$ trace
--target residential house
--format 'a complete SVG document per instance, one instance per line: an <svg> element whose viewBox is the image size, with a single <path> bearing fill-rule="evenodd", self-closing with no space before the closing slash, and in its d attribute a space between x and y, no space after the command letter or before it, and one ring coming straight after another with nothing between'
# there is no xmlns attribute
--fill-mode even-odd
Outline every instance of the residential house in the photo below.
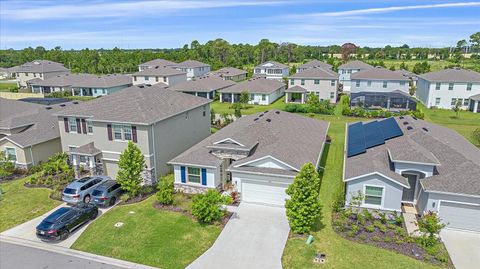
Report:
<svg viewBox="0 0 480 269"><path fill-rule="evenodd" d="M5 68L0 68L0 79L6 79L15 78L16 74L16 73L18 66L13 66L15 67Z"/></svg>
<svg viewBox="0 0 480 269"><path fill-rule="evenodd" d="M318 67L315 67L306 69L289 77L289 87L285 92L285 103L303 103L308 99L308 94L312 93L319 97L320 100L328 100L332 103L336 103L337 97L337 93L339 84L338 80L339 76L336 72Z"/></svg>
<svg viewBox="0 0 480 269"><path fill-rule="evenodd" d="M154 68L158 66L163 67L170 67L174 68L177 64L177 63L167 60L163 59L156 59L140 64L138 67L138 71L142 71L147 69Z"/></svg>
<svg viewBox="0 0 480 269"><path fill-rule="evenodd" d="M187 73L176 69L171 67L156 66L154 67L145 69L137 72L132 75L132 81L133 85L138 85L143 84L154 85L158 83L163 83L172 86L178 83L183 82L187 80Z"/></svg>
<svg viewBox="0 0 480 269"><path fill-rule="evenodd" d="M197 77L187 81L176 84L173 86L169 87L169 89L202 97L214 100L216 94L218 91L233 85L236 83L230 80L225 80L220 77L216 76L203 76L201 77Z"/></svg>
<svg viewBox="0 0 480 269"><path fill-rule="evenodd" d="M354 197L363 197L359 206L374 209L392 211L402 211L402 208L410 208L416 213L422 215L430 211L437 212L441 220L450 228L480 232L480 150L456 132L445 127L407 116L401 116L377 121L351 123L347 125L344 171L343 179L346 185L346 202L348 206Z"/></svg>
<svg viewBox="0 0 480 269"><path fill-rule="evenodd" d="M212 70L211 69L210 65L194 60L187 60L182 62L175 65L176 69L186 73L187 75L187 80L191 80L192 78L197 77L203 76L210 72Z"/></svg>
<svg viewBox="0 0 480 269"><path fill-rule="evenodd" d="M456 105L457 102L461 102L461 109L468 109L474 112L480 112L480 104L477 96L480 94L480 73L474 71L457 68L453 68L419 75L418 80L416 94L417 99L421 101L427 108L436 107L445 109L449 109Z"/></svg>
<svg viewBox="0 0 480 269"><path fill-rule="evenodd" d="M127 142L131 141L137 145L145 158L145 169L142 175L145 183L155 182L158 177L169 172L171 168L165 163L190 147L207 137L210 133L210 100L166 89L160 84L150 86L146 85L133 86L106 96L73 106L56 113L62 144L62 150L70 155L76 172L81 166L90 170L92 174L105 174L115 179L118 171L118 162L121 154L127 147Z"/></svg>
<svg viewBox="0 0 480 269"><path fill-rule="evenodd" d="M351 74L364 70L370 69L374 67L361 61L355 60L356 61L351 61L347 63L343 64L338 67L339 79L340 83L341 83L343 88L343 92L347 92L348 93L350 92L351 84Z"/></svg>
<svg viewBox="0 0 480 269"><path fill-rule="evenodd" d="M34 79L41 80L60 75L70 73L70 70L66 68L63 64L51 61L43 60L37 60L25 63L17 67L16 72L16 76L17 86L23 89L28 87L27 81Z"/></svg>
<svg viewBox="0 0 480 269"><path fill-rule="evenodd" d="M240 69L232 67L227 67L214 71L210 72L209 74L215 76L219 76L225 80L231 80L237 82L241 81L246 79L247 75L247 71Z"/></svg>
<svg viewBox="0 0 480 269"><path fill-rule="evenodd" d="M318 169L326 139L329 123L295 114L285 112L274 109L240 118L174 158L169 162L174 168L175 188L188 192L198 193L210 189L227 190L232 188L240 193L242 201L282 206L288 196L285 191L304 164L311 163Z"/></svg>
<svg viewBox="0 0 480 269"><path fill-rule="evenodd" d="M393 112L407 111L408 110L416 111L416 100L411 96L403 91L397 90L390 92L372 92L368 91L362 92L352 92L350 95L350 103L351 107L360 107L366 109L386 109Z"/></svg>
<svg viewBox="0 0 480 269"><path fill-rule="evenodd" d="M243 81L219 91L220 93L220 102L224 102L235 103L240 101L240 97L242 92L248 92L250 96L249 104L268 105L272 103L282 96L283 96L285 89L285 83L281 81L258 77Z"/></svg>
<svg viewBox="0 0 480 269"><path fill-rule="evenodd" d="M288 66L278 62L274 61L267 61L255 67L253 75L256 77L264 77L268 79L272 79L281 80L289 76L289 68Z"/></svg>
<svg viewBox="0 0 480 269"><path fill-rule="evenodd" d="M70 92L74 96L92 96L94 97L107 95L131 86L132 84L130 75L113 74L109 75L98 75L81 73L79 74L70 74L59 75L45 79L32 82L29 82L32 92L48 94L55 92Z"/></svg>
<svg viewBox="0 0 480 269"><path fill-rule="evenodd" d="M297 67L296 69L296 73L299 73L311 68L321 68L326 70L330 70L332 69L332 65L326 63L318 60L312 60Z"/></svg>
<svg viewBox="0 0 480 269"><path fill-rule="evenodd" d="M401 69L393 71L401 74L405 77L406 77L410 79L410 85L416 87L418 79L418 75L410 71L404 69Z"/></svg>
<svg viewBox="0 0 480 269"><path fill-rule="evenodd" d="M32 166L48 160L48 158L56 153L62 152L61 146L60 135L56 117L51 114L66 107L75 106L77 102L48 105L48 106L38 104L0 98L0 152L4 152L11 161L15 162L16 167L23 168L28 168Z"/></svg>

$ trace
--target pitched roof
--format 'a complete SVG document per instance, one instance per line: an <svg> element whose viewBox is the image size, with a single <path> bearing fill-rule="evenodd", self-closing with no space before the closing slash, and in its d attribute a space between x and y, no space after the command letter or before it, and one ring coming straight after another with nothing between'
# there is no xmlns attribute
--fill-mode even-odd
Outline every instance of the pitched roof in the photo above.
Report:
<svg viewBox="0 0 480 269"><path fill-rule="evenodd" d="M449 69L446 69L434 72L431 72L419 75L417 76L419 77L432 82L469 82L473 83L476 82L480 82L480 73L475 71L467 70L459 68L453 68Z"/></svg>
<svg viewBox="0 0 480 269"><path fill-rule="evenodd" d="M307 92L307 89L304 88L300 86L296 85L292 87L286 89L285 92L295 93L298 92L303 93Z"/></svg>
<svg viewBox="0 0 480 269"><path fill-rule="evenodd" d="M140 66L163 66L161 67L170 66L174 66L178 64L174 62L168 60L162 59L158 58L160 59L156 59L140 64Z"/></svg>
<svg viewBox="0 0 480 269"><path fill-rule="evenodd" d="M133 74L133 76L170 76L177 75L186 74L185 72L178 70L173 67L172 67L155 66L155 67L144 69L146 70L139 71Z"/></svg>
<svg viewBox="0 0 480 269"><path fill-rule="evenodd" d="M65 74L52 77L46 79L33 82L28 81L30 85L37 86L58 86L63 87L67 86L74 87L101 88L107 88L119 86L132 84L131 76L127 75L116 74L106 75L98 75L81 73L79 74Z"/></svg>
<svg viewBox="0 0 480 269"><path fill-rule="evenodd" d="M95 155L102 152L102 151L94 146L94 142L90 142L90 143L83 145L77 148L72 149L71 148L70 153L73 153L83 155L88 155L90 156Z"/></svg>
<svg viewBox="0 0 480 269"><path fill-rule="evenodd" d="M222 78L215 76L202 76L204 77L193 78L192 80L179 83L169 87L169 89L178 91L187 92L209 92L219 90L236 84L235 82L228 80L223 80Z"/></svg>
<svg viewBox="0 0 480 269"><path fill-rule="evenodd" d="M469 99L477 101L480 101L480 94L476 94L478 95L474 95L469 98Z"/></svg>
<svg viewBox="0 0 480 269"><path fill-rule="evenodd" d="M201 67L210 66L210 65L199 61L193 60L187 60L177 64L176 63L176 67L185 68L192 68Z"/></svg>
<svg viewBox="0 0 480 269"><path fill-rule="evenodd" d="M386 80L405 81L409 81L408 77L403 76L403 74L386 69L382 67L374 67L376 68L372 68L364 70L351 74L351 79L361 79L382 80Z"/></svg>
<svg viewBox="0 0 480 269"><path fill-rule="evenodd" d="M315 67L319 67L325 69L331 69L332 67L332 65L326 63L318 60L313 60L296 67L299 69L305 69Z"/></svg>
<svg viewBox="0 0 480 269"><path fill-rule="evenodd" d="M232 67L225 67L218 70L210 72L211 75L217 75L221 77L237 76L242 75L246 75L247 73L247 71L240 69Z"/></svg>
<svg viewBox="0 0 480 269"><path fill-rule="evenodd" d="M322 79L338 79L339 75L339 74L328 69L313 67L300 72L289 77L292 78L303 78Z"/></svg>
<svg viewBox="0 0 480 269"><path fill-rule="evenodd" d="M59 71L69 71L69 69L65 68L63 64L51 61L45 60L36 60L34 61L25 63L21 65L17 68L16 72L32 72L45 73Z"/></svg>
<svg viewBox="0 0 480 269"><path fill-rule="evenodd" d="M136 85L103 97L102 97L70 107L57 113L58 116L74 116L90 118L93 120L102 121L117 122L149 125L199 106L205 105L211 102L207 99L166 89L167 85L159 83L151 86L145 85Z"/></svg>
<svg viewBox="0 0 480 269"><path fill-rule="evenodd" d="M288 66L284 64L274 61L267 61L255 67L256 68L282 68L280 69L288 68Z"/></svg>
<svg viewBox="0 0 480 269"><path fill-rule="evenodd" d="M268 79L260 77L256 77L258 78L254 78L240 82L224 89L220 90L220 92L225 93L240 93L244 91L248 91L250 93L254 93L269 94L283 87L285 87L285 83L282 81Z"/></svg>
<svg viewBox="0 0 480 269"><path fill-rule="evenodd" d="M321 153L328 129L329 123L291 113L280 111L274 109L264 112L242 117L217 132L189 149L170 161L169 163L176 163L216 167L221 164L222 160L211 153L211 147L216 145L220 141L231 139L243 145L241 148L249 150L250 154L245 158L233 162L229 169L238 171L240 170L244 171L267 172L277 174L282 174L295 175L294 170L272 169L267 169L263 168L240 166L251 161L266 157L272 157L298 170L306 163L310 162L316 164ZM263 171L256 171L259 169Z"/></svg>
<svg viewBox="0 0 480 269"><path fill-rule="evenodd" d="M369 69L374 68L374 67L364 62L356 60L345 63L339 66L338 69Z"/></svg>

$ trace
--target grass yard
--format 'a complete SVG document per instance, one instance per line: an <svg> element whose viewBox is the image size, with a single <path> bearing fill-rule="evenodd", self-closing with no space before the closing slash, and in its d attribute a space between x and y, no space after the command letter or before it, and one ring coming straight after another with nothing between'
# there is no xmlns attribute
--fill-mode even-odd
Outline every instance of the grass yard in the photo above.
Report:
<svg viewBox="0 0 480 269"><path fill-rule="evenodd" d="M17 87L17 84L15 83L4 83L0 82L0 91L5 91L7 92Z"/></svg>
<svg viewBox="0 0 480 269"><path fill-rule="evenodd" d="M248 105L246 109L241 109L242 114L246 115L261 112L270 109L276 109L283 110L285 106L284 97L281 97L273 103L269 105ZM211 103L211 109L213 109L216 114L221 114L225 113L230 114L234 114L234 109L230 107L233 105L230 103L221 103L218 101L214 101L216 102Z"/></svg>
<svg viewBox="0 0 480 269"><path fill-rule="evenodd" d="M0 186L4 193L0 201L0 232L1 232L20 224L39 216L47 212L61 203L48 197L52 191L50 189L42 188L27 188L23 186L26 181L29 177L21 179L13 180L5 183L1 183Z"/></svg>
<svg viewBox="0 0 480 269"><path fill-rule="evenodd" d="M221 228L214 225L207 226L201 225L191 218L180 213L158 210L151 205L155 200L155 195L137 204L117 206L89 226L85 232L74 244L72 248L101 255L108 256L148 265L166 269L173 268L184 268L209 248L220 234ZM190 203L187 197L178 197L178 206L188 208ZM118 222L125 223L120 229L113 226Z"/></svg>

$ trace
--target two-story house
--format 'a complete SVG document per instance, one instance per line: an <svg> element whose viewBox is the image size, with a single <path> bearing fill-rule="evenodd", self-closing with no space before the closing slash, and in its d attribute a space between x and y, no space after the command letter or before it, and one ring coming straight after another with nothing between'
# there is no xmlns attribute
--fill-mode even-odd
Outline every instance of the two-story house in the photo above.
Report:
<svg viewBox="0 0 480 269"><path fill-rule="evenodd" d="M187 60L182 62L175 65L176 69L186 73L187 77L187 80L191 80L192 78L197 77L203 76L210 72L212 67L208 64L204 63L194 60Z"/></svg>
<svg viewBox="0 0 480 269"><path fill-rule="evenodd" d="M255 67L253 73L254 77L264 77L268 79L272 79L281 80L289 76L289 68L288 66L278 62L274 61L267 61Z"/></svg>
<svg viewBox="0 0 480 269"><path fill-rule="evenodd" d="M119 74L103 75L98 75L81 73L77 74L65 74L29 83L33 93L42 93L47 94L55 92L63 92L68 91L74 96L92 96L94 97L107 95L125 88L132 86L131 76Z"/></svg>
<svg viewBox="0 0 480 269"><path fill-rule="evenodd" d="M320 100L328 100L332 103L336 103L338 86L339 84L338 79L339 75L335 72L327 69L313 67L304 70L289 77L289 86L285 93L285 103L305 103L308 97L308 94L312 93L319 97Z"/></svg>
<svg viewBox="0 0 480 269"><path fill-rule="evenodd" d="M187 81L179 83L169 87L169 89L193 95L210 99L214 99L218 91L236 84L230 80L225 80L218 76L208 75L210 76L197 77Z"/></svg>
<svg viewBox="0 0 480 269"><path fill-rule="evenodd" d="M21 65L16 68L16 79L18 87L24 89L28 87L28 80L34 80L36 81L41 80L59 75L70 73L70 70L66 68L63 64L51 61L43 60L37 60L25 63Z"/></svg>
<svg viewBox="0 0 480 269"><path fill-rule="evenodd" d="M475 96L480 94L480 73L474 71L457 68L453 68L419 75L417 85L416 96L427 108L436 107L445 109L449 109L456 105L457 101L461 103L461 108L476 112L480 112L480 107L479 100L476 100Z"/></svg>
<svg viewBox="0 0 480 269"><path fill-rule="evenodd" d="M187 81L187 73L171 67L155 66L156 67L147 68L132 74L132 84L135 85L145 84L149 85L153 85L158 83L162 83L171 86L181 82Z"/></svg>
<svg viewBox="0 0 480 269"><path fill-rule="evenodd" d="M312 60L308 62L301 65L296 68L296 73L299 73L311 68L320 68L328 70L330 70L332 69L332 65L326 63L318 60Z"/></svg>
<svg viewBox="0 0 480 269"><path fill-rule="evenodd" d="M251 79L240 82L236 84L220 90L220 102L236 103L240 101L241 94L244 92L248 93L250 97L248 103L251 104L264 105L268 105L272 103L278 99L283 96L286 87L284 82L276 80L263 78L261 77L257 77Z"/></svg>
<svg viewBox="0 0 480 269"><path fill-rule="evenodd" d="M158 66L163 67L174 67L178 64L177 63L167 60L159 58L160 59L155 59L138 65L138 71L142 71L147 69L154 68Z"/></svg>
<svg viewBox="0 0 480 269"><path fill-rule="evenodd" d="M225 80L231 80L237 82L241 81L246 79L247 75L247 71L240 69L232 67L225 67L209 73L209 75L215 76L219 76Z"/></svg>
<svg viewBox="0 0 480 269"><path fill-rule="evenodd" d="M347 63L343 64L338 67L339 79L340 83L341 83L343 88L343 92L347 92L346 93L350 92L351 84L351 74L364 70L373 68L374 67L370 65L361 61L355 60L356 61L351 61Z"/></svg>
<svg viewBox="0 0 480 269"><path fill-rule="evenodd" d="M348 124L347 129L343 180L346 185L346 204L350 205L355 197L361 198L361 207L389 211L401 211L405 214L412 214L414 220L416 214L423 214L429 211L437 212L442 222L446 224L448 228L480 232L480 150L456 132L448 128L408 116L401 116L393 118Z"/></svg>
<svg viewBox="0 0 480 269"><path fill-rule="evenodd" d="M118 163L121 154L127 146L127 142L131 141L139 147L145 158L145 169L142 175L146 183L155 182L158 177L169 172L170 168L166 163L171 159L193 145L207 137L210 133L210 100L166 89L159 84L150 86L146 85L140 85L131 87L100 98L69 107L56 113L60 133L62 150L70 155L76 172L81 166L90 170L92 174L105 174L115 179L119 168Z"/></svg>

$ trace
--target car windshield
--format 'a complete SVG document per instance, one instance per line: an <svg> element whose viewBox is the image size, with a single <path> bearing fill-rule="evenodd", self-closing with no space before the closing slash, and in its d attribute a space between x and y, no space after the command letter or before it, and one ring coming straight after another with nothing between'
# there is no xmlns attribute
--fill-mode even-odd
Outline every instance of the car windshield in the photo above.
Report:
<svg viewBox="0 0 480 269"><path fill-rule="evenodd" d="M65 194L76 194L76 189L66 188L64 191Z"/></svg>
<svg viewBox="0 0 480 269"><path fill-rule="evenodd" d="M45 222L55 222L59 217L63 215L67 212L71 210L71 209L67 207L63 207L59 209L58 209L47 217L45 220Z"/></svg>
<svg viewBox="0 0 480 269"><path fill-rule="evenodd" d="M103 194L103 190L94 190L92 193L93 196L102 196Z"/></svg>
<svg viewBox="0 0 480 269"><path fill-rule="evenodd" d="M53 222L47 221L45 220L41 222L37 227L38 229L43 230L48 230L54 227L55 223Z"/></svg>

